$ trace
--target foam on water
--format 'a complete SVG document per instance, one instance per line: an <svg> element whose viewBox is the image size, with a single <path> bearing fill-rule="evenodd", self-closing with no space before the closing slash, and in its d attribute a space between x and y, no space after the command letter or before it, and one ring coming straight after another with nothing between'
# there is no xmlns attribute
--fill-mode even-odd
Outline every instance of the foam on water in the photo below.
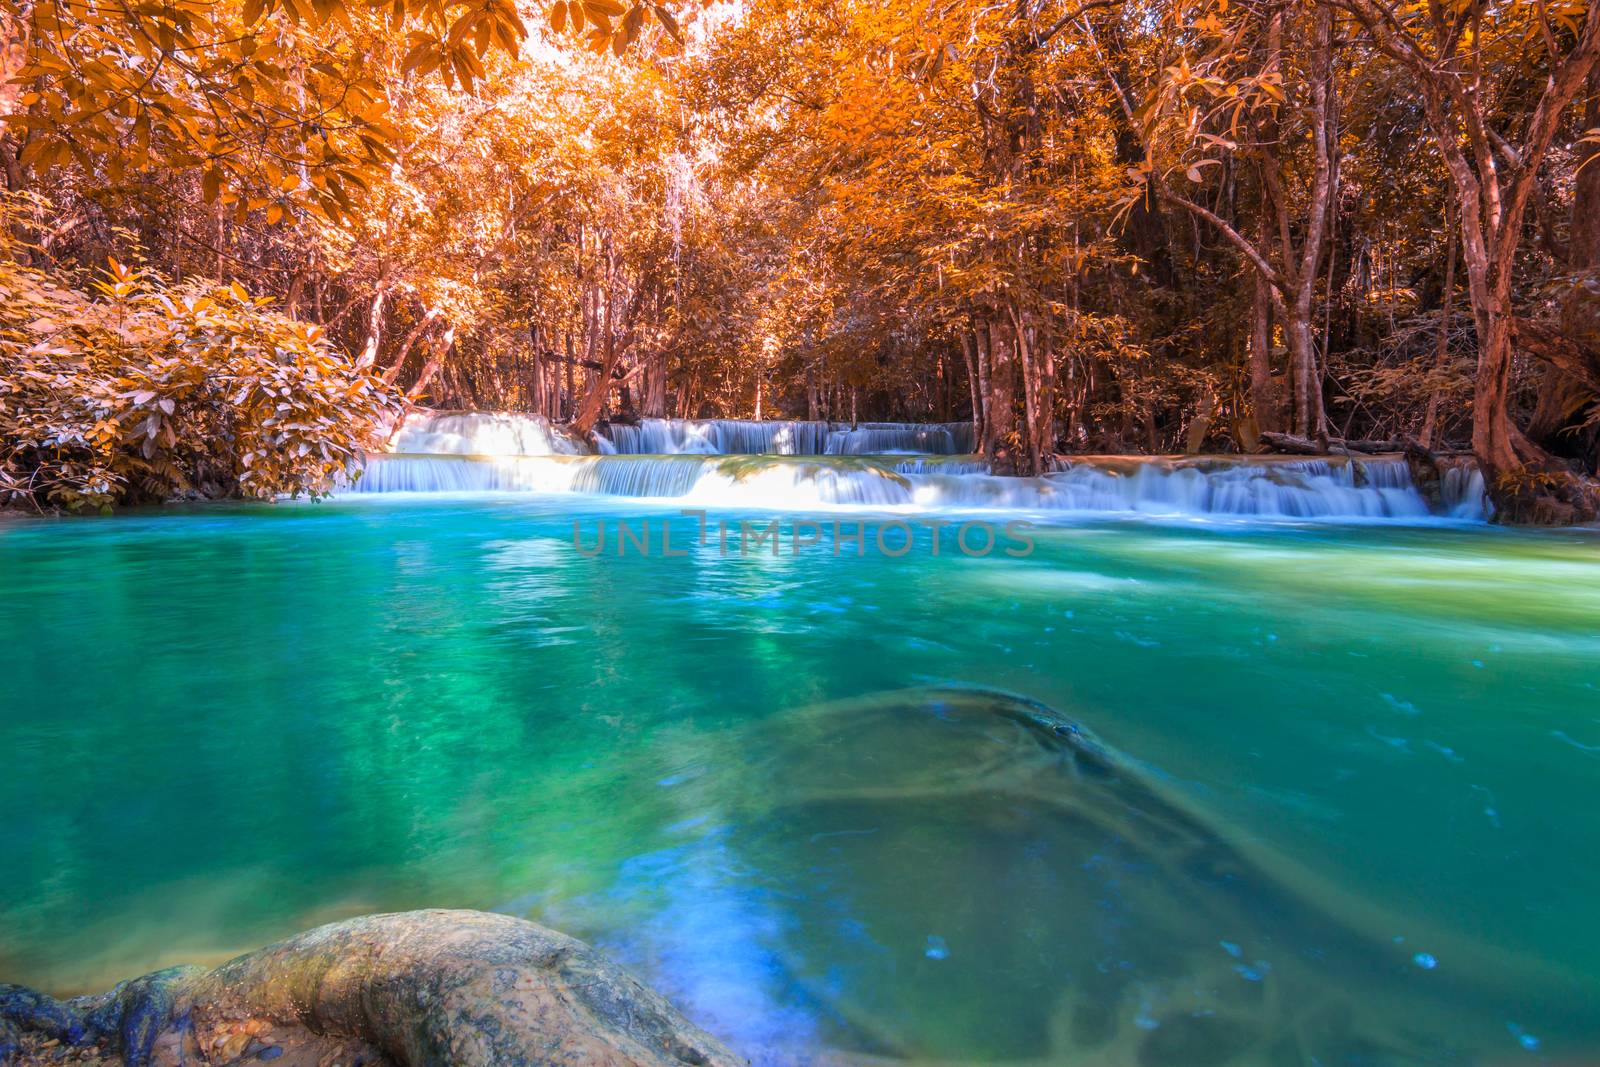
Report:
<svg viewBox="0 0 1600 1067"><path fill-rule="evenodd" d="M788 420L691 420L647 418L636 424L613 423L596 434L601 453L673 455L691 454L710 455L854 455L892 453L925 453L951 455L970 451L973 447L971 423L925 424L881 423L844 424L822 421Z"/></svg>
<svg viewBox="0 0 1600 1067"><path fill-rule="evenodd" d="M1273 462L1162 462L1077 461L1064 470L1036 478L995 477L984 472L984 464L973 458L823 457L716 457L645 455L468 458L432 455L373 456L353 492L539 492L670 499L694 505L788 509L845 506L927 510L986 509L1191 516L1232 516L1289 519L1350 518L1427 518L1430 513L1403 460L1374 457L1340 463L1317 459ZM1469 477L1453 485L1448 514L1455 519L1483 516Z"/></svg>
<svg viewBox="0 0 1600 1067"><path fill-rule="evenodd" d="M1319 459L1074 457L1058 471L1036 478L995 477L981 457L963 454L973 446L970 424L835 423L797 420L774 421L645 419L636 424L614 424L592 436L597 455L584 455L589 446L537 415L419 411L408 415L390 442L390 452L373 456L349 490L362 493L473 492L567 493L680 501L691 505L785 509L859 507L934 510L983 509L1176 516L1232 516L1277 519L1423 519L1431 514L1403 458ZM1480 521L1486 516L1482 473L1468 463L1446 466L1440 485L1440 517Z"/></svg>
<svg viewBox="0 0 1600 1067"><path fill-rule="evenodd" d="M531 456L579 454L582 450L568 434L552 426L544 416L493 412L441 412L420 410L408 414L390 440L390 450L397 453L475 456Z"/></svg>
<svg viewBox="0 0 1600 1067"><path fill-rule="evenodd" d="M1473 463L1450 465L1443 472L1440 488L1446 514L1453 518L1475 520L1487 518L1488 510L1485 481L1482 471Z"/></svg>

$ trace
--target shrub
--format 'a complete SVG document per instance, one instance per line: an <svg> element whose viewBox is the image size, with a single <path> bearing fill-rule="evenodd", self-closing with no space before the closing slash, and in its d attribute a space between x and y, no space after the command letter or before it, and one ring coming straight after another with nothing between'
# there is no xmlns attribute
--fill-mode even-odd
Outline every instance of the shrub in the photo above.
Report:
<svg viewBox="0 0 1600 1067"><path fill-rule="evenodd" d="M19 263L14 242L0 239L0 340L0 503L72 509L160 499L183 493L261 498L326 494L360 465L363 449L397 412L398 402L390 388L334 349L317 326L292 320L237 286L198 281L173 286L154 274L115 263L85 294L49 272Z"/></svg>

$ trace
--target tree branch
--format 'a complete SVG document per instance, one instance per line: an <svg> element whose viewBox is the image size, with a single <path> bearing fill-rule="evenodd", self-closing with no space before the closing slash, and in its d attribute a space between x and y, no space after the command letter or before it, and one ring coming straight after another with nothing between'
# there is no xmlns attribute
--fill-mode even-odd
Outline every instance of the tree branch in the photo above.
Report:
<svg viewBox="0 0 1600 1067"><path fill-rule="evenodd" d="M1177 195L1158 185L1156 189L1158 199L1190 212L1213 226L1247 258L1282 298L1285 283L1283 277L1251 242L1238 233L1228 222L1202 206Z"/></svg>

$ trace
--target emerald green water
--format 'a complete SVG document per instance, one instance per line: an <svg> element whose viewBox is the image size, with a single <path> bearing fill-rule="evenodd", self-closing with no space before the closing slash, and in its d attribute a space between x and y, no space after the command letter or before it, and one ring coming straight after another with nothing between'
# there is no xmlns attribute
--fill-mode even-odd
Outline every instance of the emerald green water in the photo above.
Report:
<svg viewBox="0 0 1600 1067"><path fill-rule="evenodd" d="M826 1049L927 1060L1050 1062L1583 1062L1600 1046L1600 536L1466 527L1179 525L1104 521L1036 528L1031 557L963 558L948 531L935 558L926 531L903 559L827 551L742 558L696 544L684 558L586 557L573 548L574 506L589 548L598 519L671 520L676 548L693 542L693 520L580 498L489 497L186 509L108 519L0 523L0 705L0 979L77 993L175 961L216 961L319 922L370 911L442 905L510 910L596 942L758 1062L804 1060ZM1147 789L1134 799L1060 774L1060 756L990 724L991 696L953 719L929 688L956 685L1027 697L1088 728ZM1181 821L1240 851L1238 880L1201 871L1165 831Z"/></svg>

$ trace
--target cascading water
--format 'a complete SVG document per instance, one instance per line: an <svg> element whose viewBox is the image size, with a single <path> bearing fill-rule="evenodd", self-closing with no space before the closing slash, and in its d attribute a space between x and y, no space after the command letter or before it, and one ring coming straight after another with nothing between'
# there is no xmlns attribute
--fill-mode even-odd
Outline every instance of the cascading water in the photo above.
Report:
<svg viewBox="0 0 1600 1067"><path fill-rule="evenodd" d="M396 453L431 455L514 456L575 455L583 451L569 435L553 427L544 416L485 412L414 411L408 414L390 440L389 451Z"/></svg>
<svg viewBox="0 0 1600 1067"><path fill-rule="evenodd" d="M413 412L401 424L386 453L372 456L350 492L506 492L565 493L678 501L693 506L786 509L861 507L936 510L986 509L1090 513L1281 518L1422 518L1431 513L1404 460L1388 456L1343 459L1183 458L1072 458L1061 470L1036 478L995 477L980 457L961 454L973 447L970 424L863 423L849 426L817 421L673 420L648 418L635 425L615 424L594 438L599 455L585 455L583 444L537 415L462 412ZM1456 519L1484 519L1484 480L1474 465L1447 465L1440 480L1441 515Z"/></svg>
<svg viewBox="0 0 1600 1067"><path fill-rule="evenodd" d="M1315 459L1268 463L1213 461L1179 465L1141 463L1130 473L1114 472L1092 462L1076 463L1061 473L1048 476L1053 485L1073 496L1073 509L1151 513L1210 514L1290 518L1427 516L1430 509L1413 484L1406 461L1395 458L1369 458L1342 462Z"/></svg>
<svg viewBox="0 0 1600 1067"><path fill-rule="evenodd" d="M898 424L861 424L854 429L835 430L828 435L825 453L835 455L862 455L896 453L959 454L972 449L972 426L966 423L927 426Z"/></svg>
<svg viewBox="0 0 1600 1067"><path fill-rule="evenodd" d="M1440 493L1445 512L1449 517L1463 519L1485 519L1490 512L1484 475L1474 462L1449 465L1443 470L1440 485Z"/></svg>
<svg viewBox="0 0 1600 1067"><path fill-rule="evenodd" d="M601 454L710 455L857 455L899 453L954 455L972 451L973 445L971 423L925 424L878 423L845 424L798 420L688 420L648 418L636 424L613 423L597 434Z"/></svg>
<svg viewBox="0 0 1600 1067"><path fill-rule="evenodd" d="M633 425L616 423L607 427L596 436L608 442L617 454L696 455L739 454L811 455L822 453L828 430L827 424L801 421L683 420L650 418Z"/></svg>
<svg viewBox="0 0 1600 1067"><path fill-rule="evenodd" d="M793 509L859 506L926 510L995 509L1090 513L1281 518L1422 518L1431 514L1403 459L1376 457L1347 460L1075 460L1064 470L1031 479L987 475L983 462L969 457L824 457L641 455L486 457L389 455L374 457L353 489L358 492L483 491L565 493L672 500L695 506ZM1457 476L1447 494L1449 518L1482 518L1470 471Z"/></svg>

